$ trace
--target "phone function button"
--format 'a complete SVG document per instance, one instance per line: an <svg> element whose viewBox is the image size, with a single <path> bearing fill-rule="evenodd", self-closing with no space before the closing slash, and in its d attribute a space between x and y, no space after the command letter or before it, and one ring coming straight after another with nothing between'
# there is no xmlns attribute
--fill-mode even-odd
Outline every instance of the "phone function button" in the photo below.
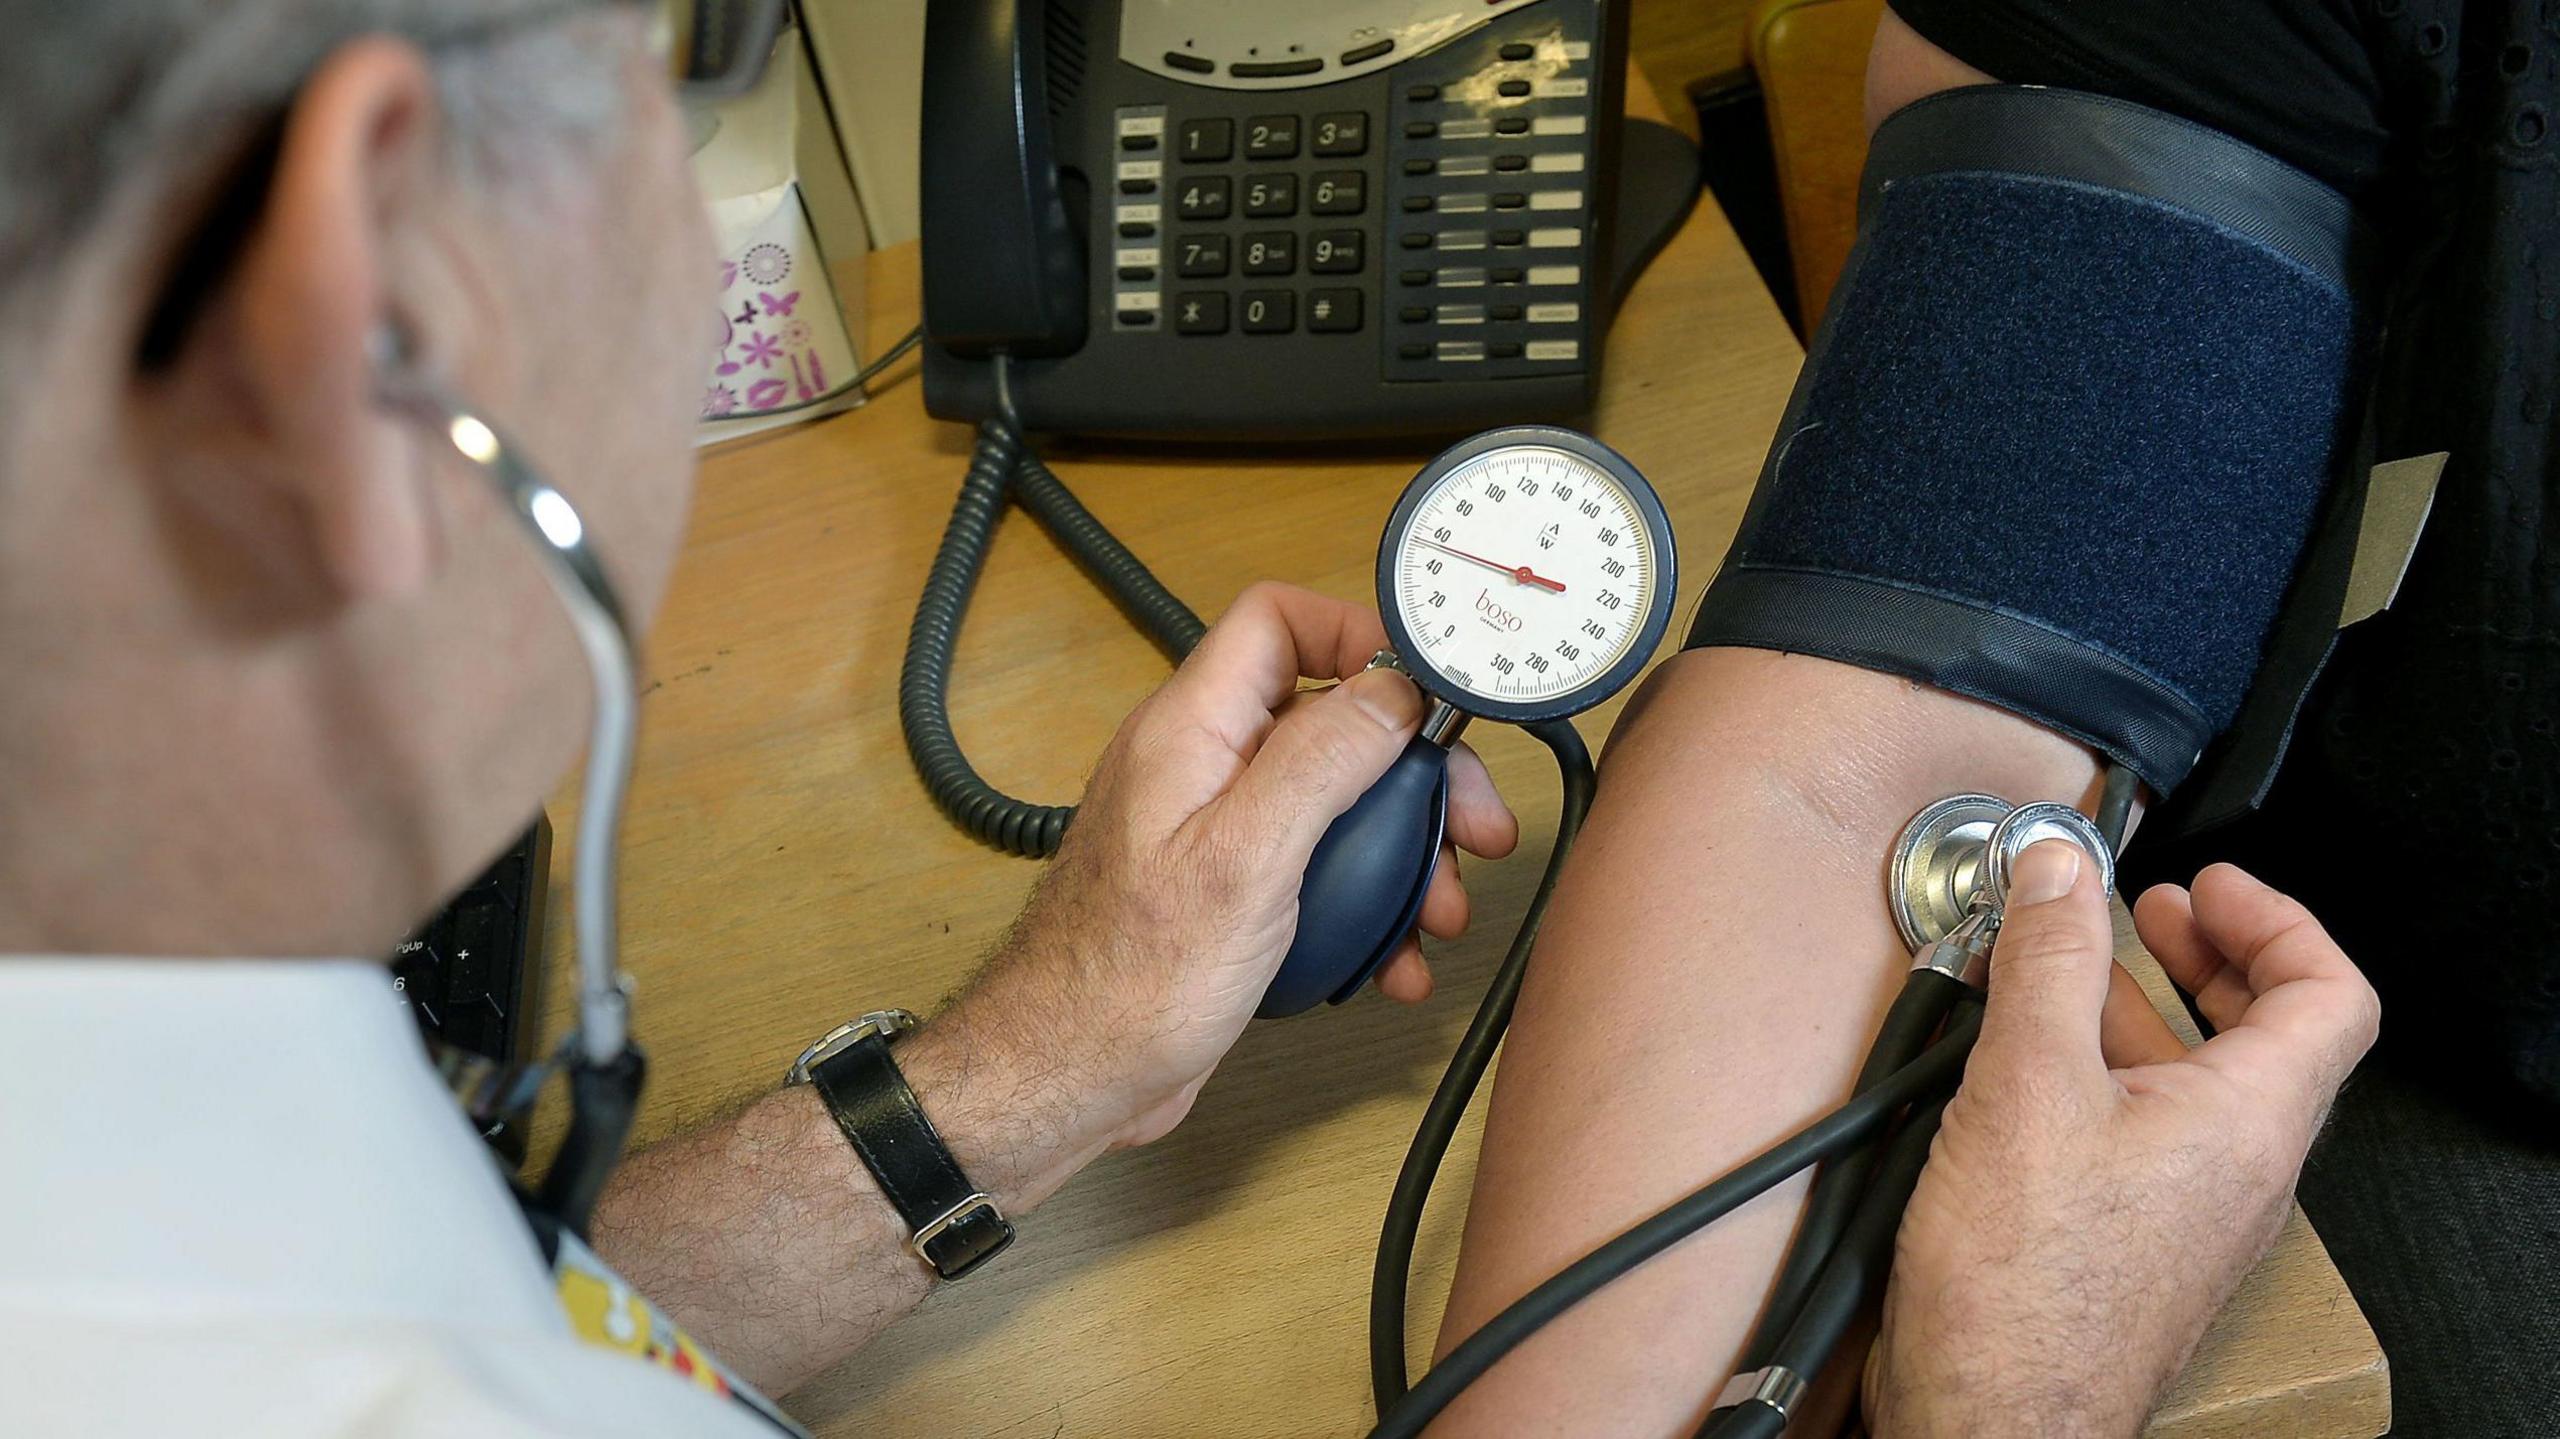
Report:
<svg viewBox="0 0 2560 1439"><path fill-rule="evenodd" d="M1148 152L1158 150L1160 141L1156 134L1124 134L1119 137L1119 144L1122 151L1135 152Z"/></svg>
<svg viewBox="0 0 2560 1439"><path fill-rule="evenodd" d="M1506 154L1494 157L1493 166L1495 170L1503 172L1517 172L1526 170L1530 164L1527 156L1516 154Z"/></svg>
<svg viewBox="0 0 2560 1439"><path fill-rule="evenodd" d="M1285 290L1248 290L1241 294L1241 328L1248 334L1284 334L1295 328L1295 294Z"/></svg>
<svg viewBox="0 0 2560 1439"><path fill-rule="evenodd" d="M1178 217L1186 221L1223 219L1229 215L1232 201L1232 179L1223 175L1192 175L1181 181L1175 193L1175 206Z"/></svg>
<svg viewBox="0 0 2560 1439"><path fill-rule="evenodd" d="M1315 231L1309 237L1308 269L1311 273L1330 274L1352 274L1361 271L1364 257L1364 233L1356 229Z"/></svg>
<svg viewBox="0 0 2560 1439"><path fill-rule="evenodd" d="M1407 305L1400 308L1399 319L1408 323L1421 323L1429 321L1432 317L1432 308L1422 305Z"/></svg>
<svg viewBox="0 0 2560 1439"><path fill-rule="evenodd" d="M1251 116L1245 123L1244 153L1248 159L1284 159L1297 157L1299 150L1299 118L1294 115Z"/></svg>
<svg viewBox="0 0 2560 1439"><path fill-rule="evenodd" d="M1435 204L1435 198L1429 194L1409 194L1402 198L1402 209L1408 213L1420 213L1432 211Z"/></svg>
<svg viewBox="0 0 2560 1439"><path fill-rule="evenodd" d="M1179 159L1186 162L1211 162L1228 160L1233 153L1234 123L1230 118L1188 120L1181 123L1178 134Z"/></svg>
<svg viewBox="0 0 2560 1439"><path fill-rule="evenodd" d="M1123 178L1117 182L1119 193L1126 195L1153 195L1158 189L1158 183L1155 179L1139 178Z"/></svg>
<svg viewBox="0 0 2560 1439"><path fill-rule="evenodd" d="M1528 96L1531 92L1531 83L1525 80L1509 80L1498 83L1497 94L1505 98L1519 98Z"/></svg>
<svg viewBox="0 0 2560 1439"><path fill-rule="evenodd" d="M1136 239L1151 238L1157 234L1157 226L1152 223L1137 221L1122 221L1117 224L1117 234L1123 238Z"/></svg>
<svg viewBox="0 0 2560 1439"><path fill-rule="evenodd" d="M1522 352L1521 343L1514 341L1493 341L1488 343L1486 352L1489 358L1498 359L1518 358Z"/></svg>
<svg viewBox="0 0 2560 1439"><path fill-rule="evenodd" d="M1509 322L1521 320L1524 308L1517 304L1498 304L1490 307L1488 312L1491 320L1498 322Z"/></svg>
<svg viewBox="0 0 2560 1439"><path fill-rule="evenodd" d="M1311 289L1308 293L1308 327L1309 332L1332 333L1355 332L1361 327L1362 297L1360 290L1350 288Z"/></svg>
<svg viewBox="0 0 2560 1439"><path fill-rule="evenodd" d="M1310 212L1319 215L1357 215L1365 209L1365 174L1359 170L1317 172L1311 178Z"/></svg>
<svg viewBox="0 0 2560 1439"><path fill-rule="evenodd" d="M1432 248L1436 239L1435 233L1426 231L1408 231L1399 236L1399 244L1406 250L1423 250Z"/></svg>
<svg viewBox="0 0 2560 1439"><path fill-rule="evenodd" d="M1432 353L1432 346L1426 342L1407 342L1398 345L1398 354L1400 358L1408 360L1420 360L1429 358Z"/></svg>
<svg viewBox="0 0 2560 1439"><path fill-rule="evenodd" d="M1522 245L1526 240L1526 232L1519 229L1496 229L1491 232L1491 240L1494 245L1505 247Z"/></svg>
<svg viewBox="0 0 2560 1439"><path fill-rule="evenodd" d="M1521 192L1497 192L1492 197L1492 205L1498 209L1521 209L1527 202L1527 195Z"/></svg>
<svg viewBox="0 0 2560 1439"><path fill-rule="evenodd" d="M1358 65L1388 54L1393 50L1395 42L1391 37L1372 41L1344 52L1338 58L1337 64L1346 67Z"/></svg>
<svg viewBox="0 0 2560 1439"><path fill-rule="evenodd" d="M1311 123L1311 152L1317 157L1344 157L1361 155L1366 151L1368 115L1364 112L1351 111L1315 115Z"/></svg>
<svg viewBox="0 0 2560 1439"><path fill-rule="evenodd" d="M1294 272L1296 265L1296 235L1287 231L1248 232L1240 237L1241 269L1244 274L1258 276L1286 275Z"/></svg>
<svg viewBox="0 0 2560 1439"><path fill-rule="evenodd" d="M1402 167L1405 175L1431 175L1436 169L1436 161L1427 157L1406 158Z"/></svg>
<svg viewBox="0 0 2560 1439"><path fill-rule="evenodd" d="M1252 175L1244 182L1242 211L1245 216L1255 218L1276 218L1294 215L1298 207L1298 177L1293 174Z"/></svg>
<svg viewBox="0 0 2560 1439"><path fill-rule="evenodd" d="M1494 133L1501 135L1515 135L1529 132L1531 125L1530 118L1523 116L1511 116L1495 120L1493 127Z"/></svg>
<svg viewBox="0 0 2560 1439"><path fill-rule="evenodd" d="M1175 245L1177 275L1183 278L1212 278L1227 276L1231 265L1230 236L1213 232L1181 235Z"/></svg>
<svg viewBox="0 0 2560 1439"><path fill-rule="evenodd" d="M1438 122L1429 120L1409 121L1404 128L1404 133L1407 139L1425 139L1437 136L1440 128Z"/></svg>
<svg viewBox="0 0 2560 1439"><path fill-rule="evenodd" d="M1408 101L1416 103L1425 103L1437 100L1440 96L1440 88L1434 84L1416 84L1408 87L1405 93Z"/></svg>
<svg viewBox="0 0 2560 1439"><path fill-rule="evenodd" d="M1493 269L1490 273L1491 282L1498 284L1520 284L1526 277L1526 270L1519 268L1505 267Z"/></svg>
<svg viewBox="0 0 2560 1439"><path fill-rule="evenodd" d="M1402 285L1410 287L1428 286L1434 278L1433 272L1426 269L1407 269L1400 273L1399 280Z"/></svg>
<svg viewBox="0 0 2560 1439"><path fill-rule="evenodd" d="M1186 72L1204 74L1215 72L1215 63L1208 58L1177 51L1167 51L1162 60L1168 67Z"/></svg>
<svg viewBox="0 0 2560 1439"><path fill-rule="evenodd" d="M1229 295L1220 291L1180 291L1174 295L1174 324L1177 333L1184 335L1213 335L1226 333L1229 328Z"/></svg>
<svg viewBox="0 0 2560 1439"><path fill-rule="evenodd" d="M1524 61L1532 58L1535 53L1535 46L1528 43L1515 42L1502 45L1497 52L1502 61Z"/></svg>
<svg viewBox="0 0 2560 1439"><path fill-rule="evenodd" d="M1116 319L1121 326L1133 328L1152 328L1156 320L1156 312L1152 310L1133 308L1122 308L1116 311Z"/></svg>
<svg viewBox="0 0 2560 1439"><path fill-rule="evenodd" d="M1115 272L1117 279L1123 282L1147 282L1156 279L1156 270L1153 266L1124 265L1117 267Z"/></svg>
<svg viewBox="0 0 2560 1439"><path fill-rule="evenodd" d="M1304 57L1292 60L1231 62L1228 68L1230 76L1241 79L1289 78L1319 73L1325 64L1320 57Z"/></svg>

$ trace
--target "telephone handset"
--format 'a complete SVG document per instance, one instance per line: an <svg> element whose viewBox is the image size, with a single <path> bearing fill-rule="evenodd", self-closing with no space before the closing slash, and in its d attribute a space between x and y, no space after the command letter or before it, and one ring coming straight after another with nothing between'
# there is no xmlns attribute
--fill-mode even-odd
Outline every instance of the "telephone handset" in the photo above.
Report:
<svg viewBox="0 0 2560 1439"><path fill-rule="evenodd" d="M1025 429L1245 438L1442 432L1588 409L1622 247L1615 242L1626 18L1621 0L936 0L927 15L922 172L926 407L940 418L983 419L996 411L992 355L1006 354L1009 396Z"/></svg>

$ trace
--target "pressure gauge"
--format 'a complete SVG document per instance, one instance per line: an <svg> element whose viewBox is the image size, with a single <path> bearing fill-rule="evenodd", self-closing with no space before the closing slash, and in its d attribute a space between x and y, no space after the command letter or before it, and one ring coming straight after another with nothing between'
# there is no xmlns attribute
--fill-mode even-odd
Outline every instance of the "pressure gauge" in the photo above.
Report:
<svg viewBox="0 0 2560 1439"><path fill-rule="evenodd" d="M1667 626L1676 584L1674 540L1663 506L1651 486L1624 458L1587 435L1554 426L1519 426L1481 433L1441 454L1415 477L1399 502L1383 536L1377 574L1379 610L1397 655L1425 692L1466 714L1518 724L1565 717L1597 705L1633 679L1651 655Z"/></svg>

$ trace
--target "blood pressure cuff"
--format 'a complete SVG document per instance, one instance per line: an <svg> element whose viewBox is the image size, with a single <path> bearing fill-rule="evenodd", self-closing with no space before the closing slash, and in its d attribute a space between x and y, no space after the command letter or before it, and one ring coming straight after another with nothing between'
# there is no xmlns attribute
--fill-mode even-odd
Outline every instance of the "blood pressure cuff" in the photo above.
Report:
<svg viewBox="0 0 2560 1439"><path fill-rule="evenodd" d="M1859 236L1807 358L1738 537L1698 608L1688 642L1808 653L1917 679L2012 710L2102 749L2167 794L2247 698L2332 483L2349 466L2361 332L2351 275L2366 242L2343 197L2270 156L2188 121L2110 98L2045 88L1984 86L1940 93L1898 112L1877 130L1862 184Z"/></svg>

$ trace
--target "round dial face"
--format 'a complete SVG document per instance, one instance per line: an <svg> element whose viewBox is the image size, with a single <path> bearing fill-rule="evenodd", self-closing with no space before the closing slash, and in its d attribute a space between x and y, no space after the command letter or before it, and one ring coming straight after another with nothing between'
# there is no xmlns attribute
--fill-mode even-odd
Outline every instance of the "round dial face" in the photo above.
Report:
<svg viewBox="0 0 2560 1439"><path fill-rule="evenodd" d="M1418 499L1402 532L1389 538L1393 601L1410 641L1404 657L1466 694L1509 707L1553 703L1612 675L1656 611L1663 566L1645 511L1619 478L1579 455L1537 444L1495 448L1455 465Z"/></svg>

